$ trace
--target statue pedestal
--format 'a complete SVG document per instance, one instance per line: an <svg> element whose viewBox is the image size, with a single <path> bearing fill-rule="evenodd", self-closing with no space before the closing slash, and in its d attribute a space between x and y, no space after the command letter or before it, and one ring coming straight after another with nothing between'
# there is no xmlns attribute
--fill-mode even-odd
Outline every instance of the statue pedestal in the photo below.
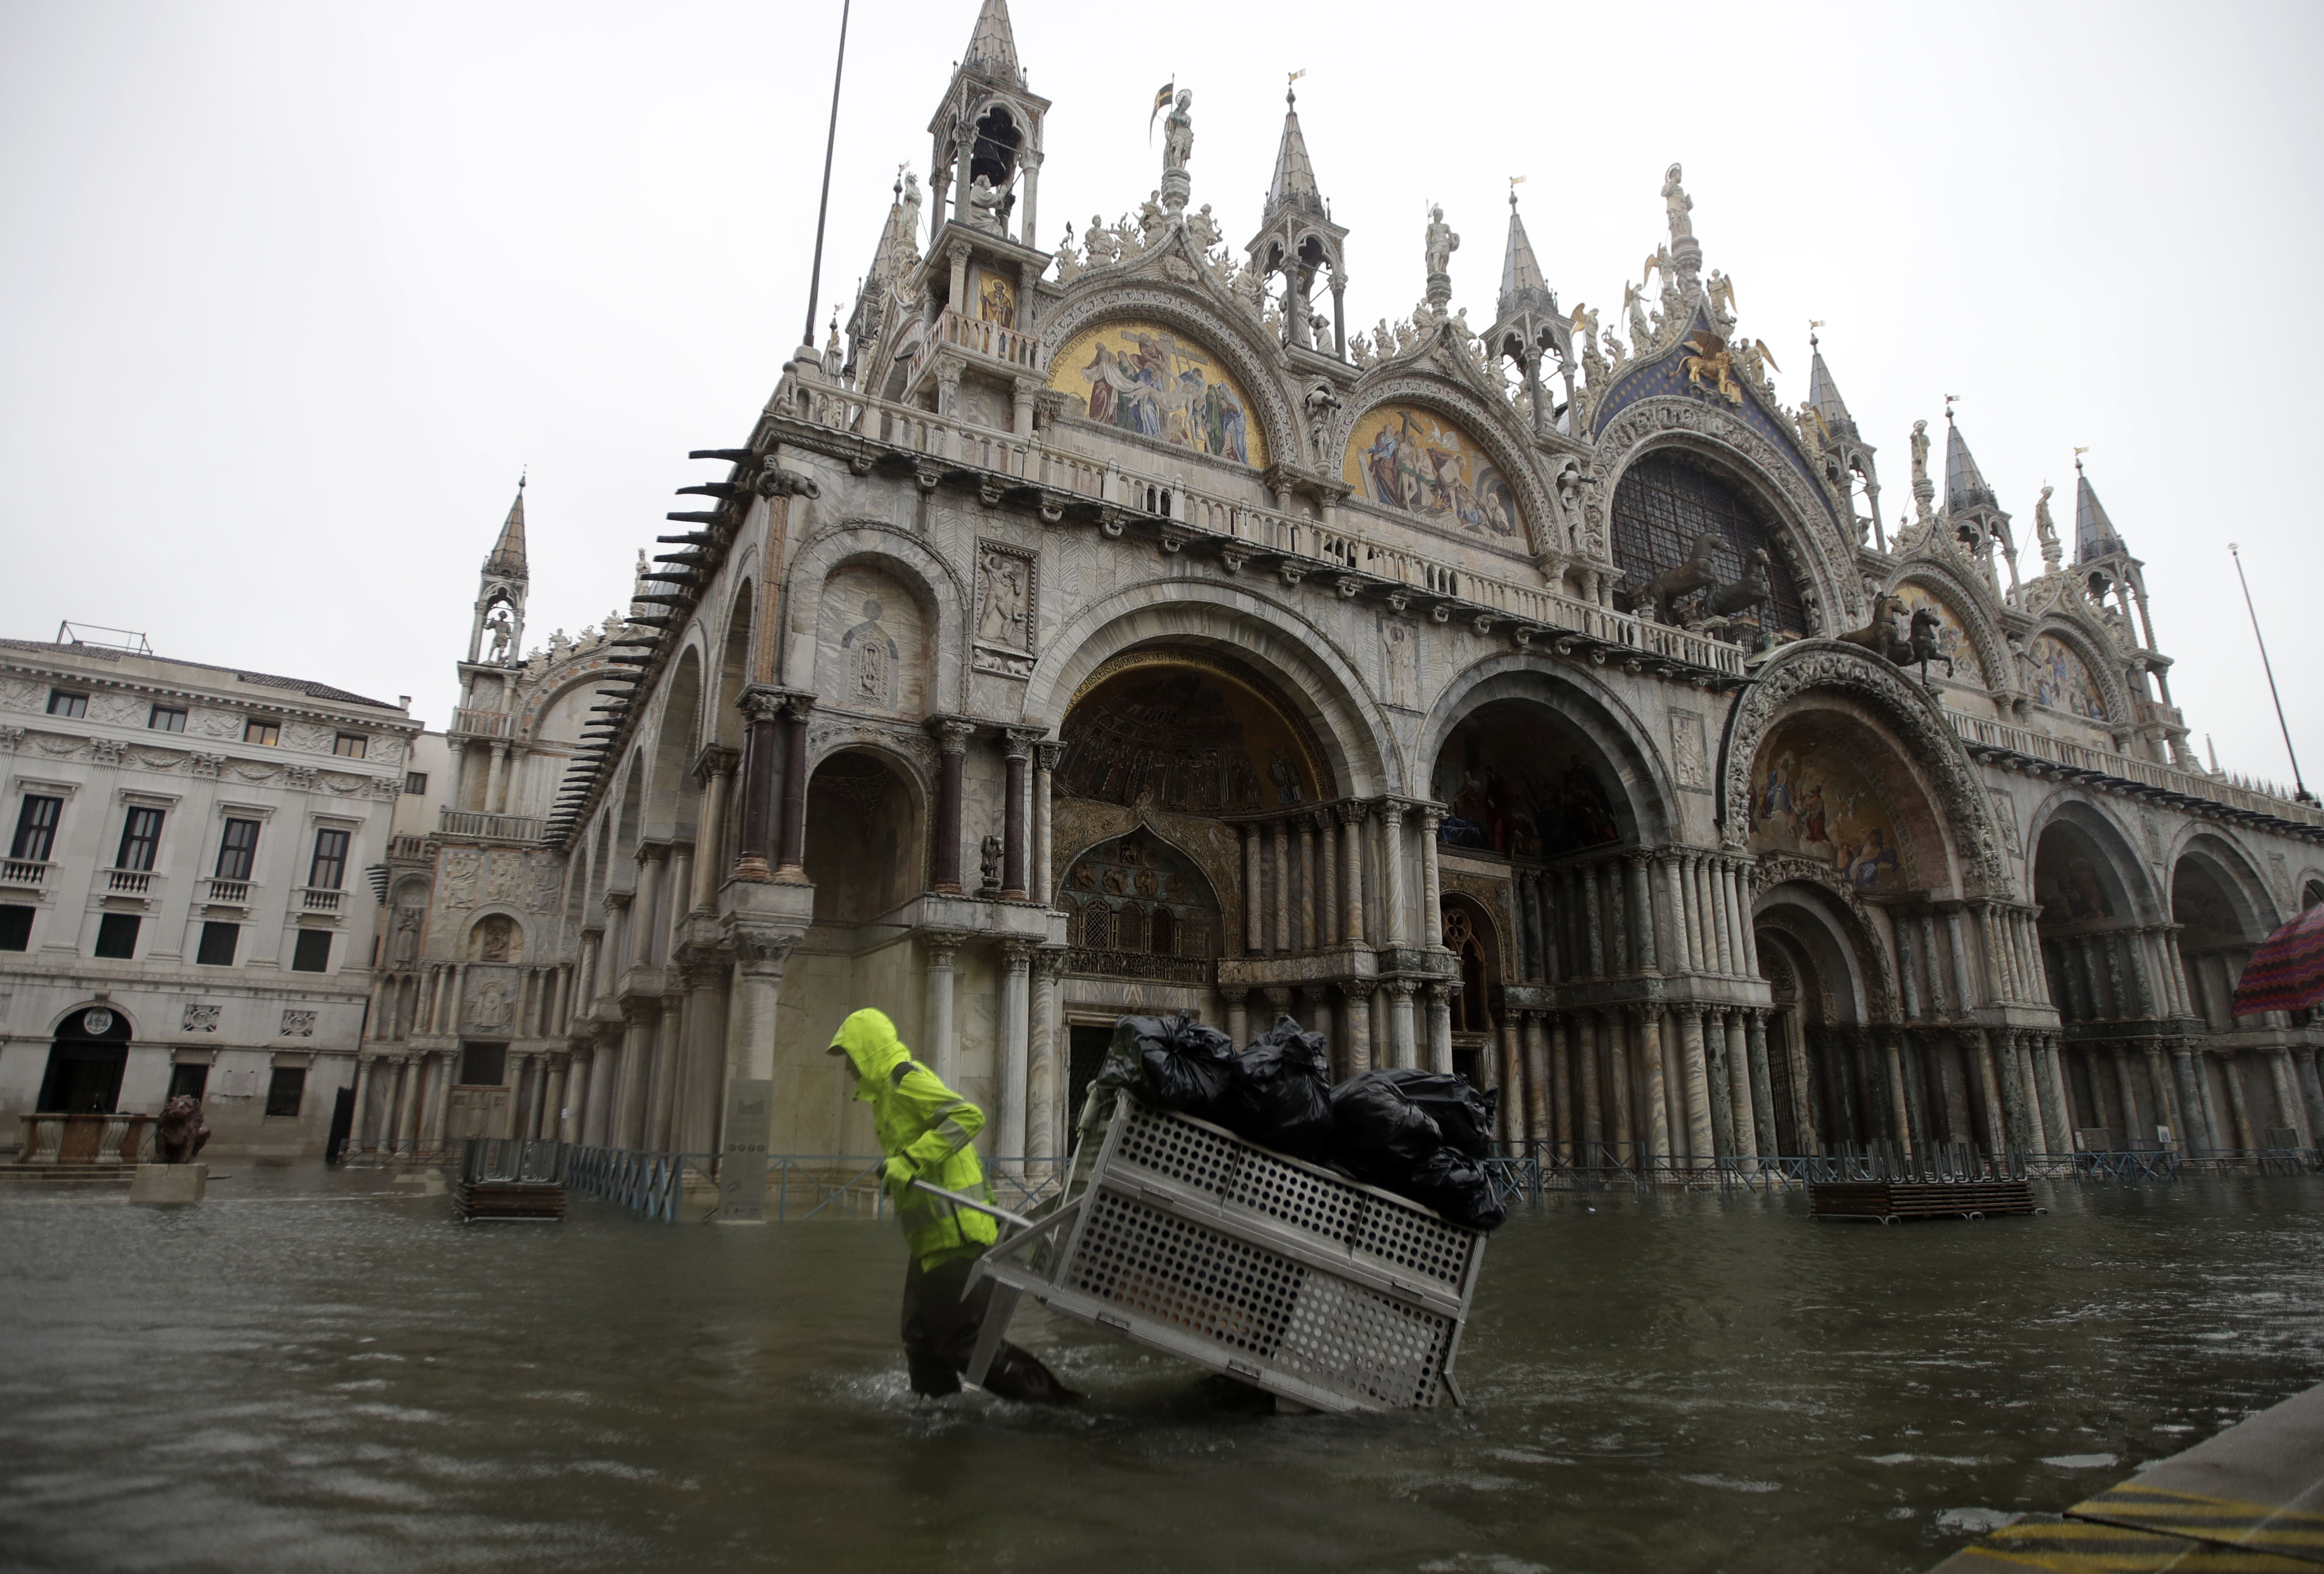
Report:
<svg viewBox="0 0 2324 1574"><path fill-rule="evenodd" d="M1188 204L1191 194L1191 182L1189 173L1184 169L1167 170L1162 173L1159 189L1161 205L1170 214L1175 216L1182 213Z"/></svg>
<svg viewBox="0 0 2324 1574"><path fill-rule="evenodd" d="M204 1200L208 1172L207 1164L198 1163L180 1164L139 1164L133 1174L129 1201L134 1204L170 1206L198 1203Z"/></svg>
<svg viewBox="0 0 2324 1574"><path fill-rule="evenodd" d="M1425 298L1441 319L1452 296L1451 280L1448 272L1431 272L1426 275Z"/></svg>

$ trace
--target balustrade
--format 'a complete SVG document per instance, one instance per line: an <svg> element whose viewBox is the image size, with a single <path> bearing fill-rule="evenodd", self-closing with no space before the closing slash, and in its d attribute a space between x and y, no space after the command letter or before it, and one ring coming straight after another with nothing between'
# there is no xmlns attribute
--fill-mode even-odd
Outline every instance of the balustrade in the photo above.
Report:
<svg viewBox="0 0 2324 1574"><path fill-rule="evenodd" d="M53 862L35 860L7 859L0 861L0 886L37 890L45 887L50 873L56 866Z"/></svg>
<svg viewBox="0 0 2324 1574"><path fill-rule="evenodd" d="M301 903L304 911L309 913L335 915L340 911L345 893L341 890L315 888L300 888Z"/></svg>
<svg viewBox="0 0 2324 1574"><path fill-rule="evenodd" d="M440 830L442 834L493 840L535 842L540 840L544 822L540 817L488 814L444 808L440 815Z"/></svg>
<svg viewBox="0 0 2324 1574"><path fill-rule="evenodd" d="M142 897L148 894L155 876L150 871L113 869L104 870L108 894Z"/></svg>
<svg viewBox="0 0 2324 1574"><path fill-rule="evenodd" d="M488 738L509 738L513 734L514 716L508 713L480 708L456 707L450 732Z"/></svg>
<svg viewBox="0 0 2324 1574"><path fill-rule="evenodd" d="M1041 370L1043 359L1039 339L1000 322L970 318L946 308L939 318L939 336L944 343L1034 373Z"/></svg>
<svg viewBox="0 0 2324 1574"><path fill-rule="evenodd" d="M2038 732L1992 719L1972 716L1949 709L1946 713L1957 734L1972 746L2008 751L2121 778L2144 786L2214 802L2228 807L2324 829L2324 810L2246 788L2161 763Z"/></svg>
<svg viewBox="0 0 2324 1574"><path fill-rule="evenodd" d="M213 878L205 881L204 901L209 905L225 906L248 906L253 882L247 880Z"/></svg>

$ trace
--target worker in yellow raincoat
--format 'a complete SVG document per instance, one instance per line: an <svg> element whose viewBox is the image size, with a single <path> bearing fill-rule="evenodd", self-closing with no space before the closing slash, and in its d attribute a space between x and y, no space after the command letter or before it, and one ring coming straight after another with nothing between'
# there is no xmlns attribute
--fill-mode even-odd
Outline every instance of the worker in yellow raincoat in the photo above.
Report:
<svg viewBox="0 0 2324 1574"><path fill-rule="evenodd" d="M985 1122L982 1111L948 1089L931 1071L913 1060L886 1014L867 1008L847 1017L827 1053L846 1057L855 1080L854 1098L871 1104L884 1155L883 1186L905 1232L909 1251L901 1327L914 1392L933 1396L957 1394L993 1290L990 1279L968 1288L973 1264L999 1237L992 1217L913 1188L914 1180L989 1201L992 1199L973 1142ZM991 1365L983 1386L999 1396L1035 1403L1065 1404L1080 1399L1033 1357L1004 1340Z"/></svg>

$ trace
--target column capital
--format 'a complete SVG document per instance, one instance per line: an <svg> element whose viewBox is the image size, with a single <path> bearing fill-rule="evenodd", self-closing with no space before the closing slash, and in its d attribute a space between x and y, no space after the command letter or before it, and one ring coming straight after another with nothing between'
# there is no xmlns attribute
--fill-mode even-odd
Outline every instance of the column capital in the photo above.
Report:
<svg viewBox="0 0 2324 1574"><path fill-rule="evenodd" d="M1369 805L1353 800L1349 800L1332 806L1331 812L1336 815L1342 825L1351 826L1360 825L1369 815Z"/></svg>
<svg viewBox="0 0 2324 1574"><path fill-rule="evenodd" d="M1398 977L1385 980L1385 986L1397 999L1408 1001L1417 991L1420 986L1419 981L1409 978Z"/></svg>
<svg viewBox="0 0 2324 1574"><path fill-rule="evenodd" d="M954 954L968 938L966 932L948 929L923 929L920 933L923 943L929 948L931 964L949 966Z"/></svg>
<svg viewBox="0 0 2324 1574"><path fill-rule="evenodd" d="M1011 726L1005 726L1001 729L1002 735L1002 750L1005 758L1015 759L1029 759L1034 744L1045 737L1047 730Z"/></svg>
<svg viewBox="0 0 2324 1574"><path fill-rule="evenodd" d="M1379 811L1385 824L1391 831L1400 829L1406 806L1403 801L1393 798L1386 798L1380 802Z"/></svg>
<svg viewBox="0 0 2324 1574"><path fill-rule="evenodd" d="M737 924L729 928L728 935L736 966L747 975L780 978L791 951L804 937L801 931L777 929L762 925Z"/></svg>
<svg viewBox="0 0 2324 1574"><path fill-rule="evenodd" d="M1039 942L1019 936L1009 936L1000 940L999 946L1007 967L1012 972L1026 971L1035 952L1041 947Z"/></svg>
<svg viewBox="0 0 2324 1574"><path fill-rule="evenodd" d="M1357 978L1339 981L1338 986L1343 997L1350 1000L1359 1002L1368 999L1379 985L1378 980Z"/></svg>
<svg viewBox="0 0 2324 1574"><path fill-rule="evenodd" d="M772 721L779 717L784 706L786 691L770 686L755 684L745 686L737 697L736 707L749 721Z"/></svg>
<svg viewBox="0 0 2324 1574"><path fill-rule="evenodd" d="M1065 746L1061 740L1043 739L1034 743L1034 758L1036 769L1044 772L1053 772L1061 758Z"/></svg>
<svg viewBox="0 0 2324 1574"><path fill-rule="evenodd" d="M626 910L633 902L634 893L633 889L614 888L604 891L602 900L608 912L619 912Z"/></svg>
<svg viewBox="0 0 2324 1574"><path fill-rule="evenodd" d="M967 743L978 730L978 723L967 718L956 715L944 714L928 718L923 726L937 740L941 752L951 754L964 753Z"/></svg>
<svg viewBox="0 0 2324 1574"><path fill-rule="evenodd" d="M1246 1003L1250 991L1248 986L1238 984L1234 985L1222 984L1219 988L1219 991L1223 999L1231 1005L1239 1006Z"/></svg>
<svg viewBox="0 0 2324 1574"><path fill-rule="evenodd" d="M641 840L635 851L634 859L641 865L650 862L658 862L667 859L672 851L671 844L668 840Z"/></svg>
<svg viewBox="0 0 2324 1574"><path fill-rule="evenodd" d="M1053 980L1061 976L1066 964L1067 950L1065 946L1040 945L1033 953L1032 967L1035 975L1039 978Z"/></svg>
<svg viewBox="0 0 2324 1574"><path fill-rule="evenodd" d="M732 773L739 766L740 751L730 746L712 742L705 746L697 754L690 773L698 785L706 787L715 777Z"/></svg>

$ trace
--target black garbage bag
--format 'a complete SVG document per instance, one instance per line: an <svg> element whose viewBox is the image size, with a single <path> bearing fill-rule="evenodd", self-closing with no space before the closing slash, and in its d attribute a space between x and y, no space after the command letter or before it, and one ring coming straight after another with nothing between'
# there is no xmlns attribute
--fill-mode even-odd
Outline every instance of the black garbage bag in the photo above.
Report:
<svg viewBox="0 0 2324 1574"><path fill-rule="evenodd" d="M1431 1072L1414 1068L1389 1068L1371 1073L1391 1082L1403 1094L1434 1121L1445 1142L1471 1158L1480 1160L1491 1155L1499 1090L1478 1091L1461 1074Z"/></svg>
<svg viewBox="0 0 2324 1574"><path fill-rule="evenodd" d="M1336 1164L1371 1184L1400 1192L1431 1155L1445 1146L1443 1134L1431 1114L1409 1097L1388 1071L1364 1072L1340 1083L1330 1095L1334 1133L1329 1155Z"/></svg>
<svg viewBox="0 0 2324 1574"><path fill-rule="evenodd" d="M1207 1119L1220 1118L1220 1106L1230 1087L1233 1057L1231 1041L1222 1032L1194 1020L1190 1012L1165 1017L1128 1016L1119 1018L1108 1056L1093 1088L1125 1089L1156 1106Z"/></svg>
<svg viewBox="0 0 2324 1574"><path fill-rule="evenodd" d="M1218 1121L1251 1142L1299 1158L1320 1159L1328 1149L1333 1130L1328 1052L1322 1034L1305 1030L1288 1015L1233 1058L1228 1091L1219 1109Z"/></svg>
<svg viewBox="0 0 2324 1574"><path fill-rule="evenodd" d="M1506 1220L1506 1211L1487 1173L1480 1164L1449 1146L1434 1152L1409 1179L1407 1186L1392 1188L1431 1208L1451 1221L1480 1230L1491 1231Z"/></svg>

